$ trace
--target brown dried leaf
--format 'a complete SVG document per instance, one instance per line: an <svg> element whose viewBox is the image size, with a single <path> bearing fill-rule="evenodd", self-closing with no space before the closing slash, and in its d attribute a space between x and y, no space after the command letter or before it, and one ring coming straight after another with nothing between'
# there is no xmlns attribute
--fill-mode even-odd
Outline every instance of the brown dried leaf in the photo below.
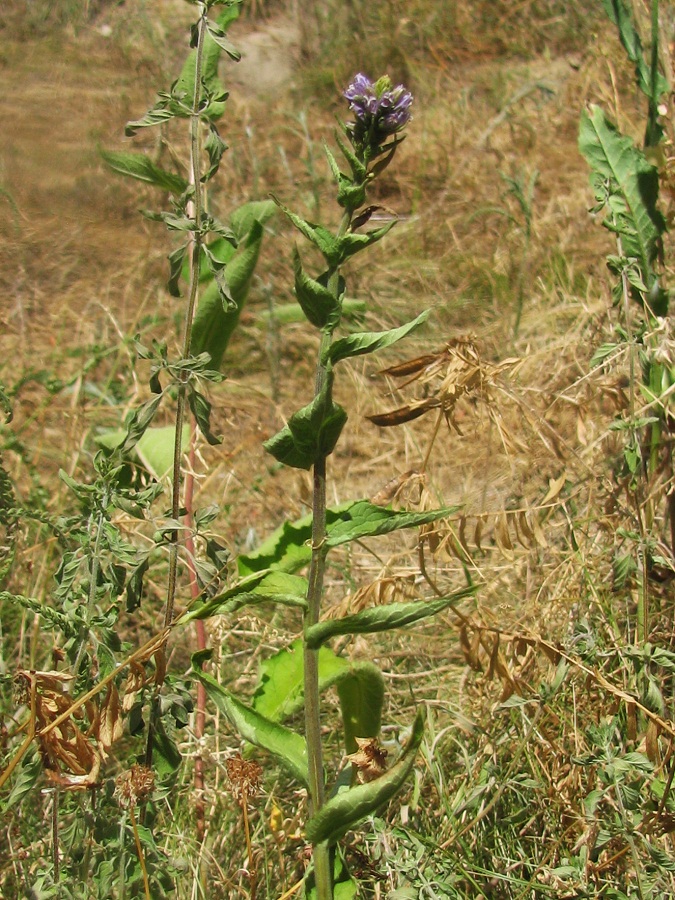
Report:
<svg viewBox="0 0 675 900"><path fill-rule="evenodd" d="M391 427L400 425L415 420L431 409L436 408L440 405L438 401L432 399L415 404L405 406L387 413L366 416L367 420L380 427Z"/></svg>
<svg viewBox="0 0 675 900"><path fill-rule="evenodd" d="M123 689L122 706L122 711L127 714L132 708L135 702L137 695L145 685L145 671L143 667L133 660L130 665L126 681Z"/></svg>
<svg viewBox="0 0 675 900"><path fill-rule="evenodd" d="M660 761L659 742L660 729L658 725L655 721L650 719L647 728L645 738L645 747L646 755L652 763L656 764Z"/></svg>
<svg viewBox="0 0 675 900"><path fill-rule="evenodd" d="M114 742L122 736L123 732L123 724L119 694L116 685L111 682L101 707L99 724L97 738L101 746L106 750L110 748Z"/></svg>
<svg viewBox="0 0 675 900"><path fill-rule="evenodd" d="M518 514L518 523L521 536L521 543L528 548L531 547L535 540L534 532L528 520L528 512L522 509Z"/></svg>
<svg viewBox="0 0 675 900"><path fill-rule="evenodd" d="M392 376L390 377L398 378L419 373L437 361L444 353L421 356L382 370L377 374Z"/></svg>
<svg viewBox="0 0 675 900"><path fill-rule="evenodd" d="M460 641L460 646L466 661L470 668L477 672L483 672L483 667L480 658L480 633L478 630L474 631L471 642L467 627L464 623L460 629L459 637Z"/></svg>
<svg viewBox="0 0 675 900"><path fill-rule="evenodd" d="M495 526L495 539L498 547L503 554L509 559L513 559L513 545L509 534L508 519L506 512L502 510L497 519Z"/></svg>
<svg viewBox="0 0 675 900"><path fill-rule="evenodd" d="M549 479L549 489L541 504L545 505L549 503L557 497L563 488L567 480L568 476L566 470L563 470L562 474L556 479Z"/></svg>
<svg viewBox="0 0 675 900"><path fill-rule="evenodd" d="M479 517L477 520L475 529L474 534L474 542L478 550L482 552L481 540L483 528L483 518Z"/></svg>
<svg viewBox="0 0 675 900"><path fill-rule="evenodd" d="M637 738L637 711L636 704L632 702L627 702L626 707L627 739L634 742Z"/></svg>
<svg viewBox="0 0 675 900"><path fill-rule="evenodd" d="M418 472L414 470L408 470L408 471L390 480L375 494L370 499L371 503L378 505L387 505L396 499L402 489L412 478L417 476Z"/></svg>

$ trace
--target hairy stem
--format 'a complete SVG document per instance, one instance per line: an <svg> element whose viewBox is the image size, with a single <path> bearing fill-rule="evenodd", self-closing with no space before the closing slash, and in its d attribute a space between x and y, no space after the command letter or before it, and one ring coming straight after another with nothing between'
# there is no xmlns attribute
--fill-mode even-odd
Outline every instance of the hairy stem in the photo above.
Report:
<svg viewBox="0 0 675 900"><path fill-rule="evenodd" d="M191 156L191 180L194 189L193 208L195 227L189 261L189 286L187 307L184 324L183 359L187 359L190 355L192 339L192 327L198 292L202 238L200 230L202 217L200 122L200 104L202 84L202 65L207 16L207 11L204 7L198 25L198 35L195 68L195 83L190 122ZM182 434L186 403L189 374L182 371L178 391L175 420L175 431L172 476L172 519L180 519L181 503L181 482ZM179 532L175 530L171 533L167 594L164 618L165 629L173 624L179 552ZM154 736L160 716L159 698L160 684L157 689L151 711L145 757L145 766L152 767Z"/></svg>
<svg viewBox="0 0 675 900"><path fill-rule="evenodd" d="M308 756L310 815L315 815L323 805L325 796L320 712L318 651L304 646L304 659L305 732ZM326 528L326 456L321 454L315 462L313 469L312 538L312 555L308 578L307 609L304 619L305 631L318 622L320 617L327 550L325 546ZM318 900L332 900L333 895L330 850L326 844L316 844L313 849L315 877ZM324 362L326 353L332 341L332 331L323 330L322 335L315 378L315 397L325 390L330 371ZM339 270L335 269L329 278L328 287L337 299L339 288ZM338 232L338 237L346 233L351 221L351 212L345 211ZM326 408L330 409L332 398L329 382Z"/></svg>

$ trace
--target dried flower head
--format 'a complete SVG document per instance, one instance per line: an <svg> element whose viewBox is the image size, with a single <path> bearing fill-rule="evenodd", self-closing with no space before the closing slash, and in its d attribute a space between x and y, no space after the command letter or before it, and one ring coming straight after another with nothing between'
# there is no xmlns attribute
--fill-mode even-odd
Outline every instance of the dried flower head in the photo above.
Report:
<svg viewBox="0 0 675 900"><path fill-rule="evenodd" d="M388 753L379 743L378 738L362 738L356 737L357 751L346 756L357 769L357 780L362 784L376 780L386 771L386 760Z"/></svg>
<svg viewBox="0 0 675 900"><path fill-rule="evenodd" d="M153 771L145 766L135 763L131 768L120 773L115 780L115 797L122 808L136 807L139 801L151 794L154 789L155 780Z"/></svg>
<svg viewBox="0 0 675 900"><path fill-rule="evenodd" d="M361 144L368 143L374 147L379 147L386 138L395 134L405 127L411 117L412 94L402 85L393 86L389 76L384 76L373 83L364 74L358 73L344 92L344 96L349 102L349 106L355 117L355 121L347 126L348 130L355 142Z"/></svg>
<svg viewBox="0 0 675 900"><path fill-rule="evenodd" d="M255 795L259 792L262 773L262 768L256 761L246 760L239 754L226 760L227 773L235 795L239 799L247 798Z"/></svg>

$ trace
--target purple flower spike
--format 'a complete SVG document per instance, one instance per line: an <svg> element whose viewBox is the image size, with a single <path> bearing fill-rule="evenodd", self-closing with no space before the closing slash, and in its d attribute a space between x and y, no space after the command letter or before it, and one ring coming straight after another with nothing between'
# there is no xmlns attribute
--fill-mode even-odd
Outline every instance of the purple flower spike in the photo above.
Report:
<svg viewBox="0 0 675 900"><path fill-rule="evenodd" d="M349 102L349 106L355 117L355 122L347 126L356 141L363 144L364 140L378 147L388 136L396 134L407 124L411 117L410 109L413 102L413 95L402 85L393 87L390 79L386 75L374 83L362 73L358 73L344 92L344 96Z"/></svg>

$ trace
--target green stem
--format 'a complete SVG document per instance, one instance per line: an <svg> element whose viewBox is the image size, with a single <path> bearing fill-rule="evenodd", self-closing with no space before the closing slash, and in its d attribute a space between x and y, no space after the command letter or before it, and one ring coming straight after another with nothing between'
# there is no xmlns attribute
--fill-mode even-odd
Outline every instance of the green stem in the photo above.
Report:
<svg viewBox="0 0 675 900"><path fill-rule="evenodd" d="M319 651L304 646L304 659L305 734L308 754L310 815L315 815L323 806L325 798L319 689ZM319 621L321 609L327 550L325 546L326 530L326 455L321 455L315 462L313 469L313 484L312 555L308 578L307 609L304 619L305 631ZM328 844L316 844L313 849L313 857L317 900L333 900L333 877ZM315 396L319 395L326 387L329 371L324 362L333 337L332 331L323 331L322 335L315 378ZM328 287L337 298L339 285L339 269L335 269L329 280ZM351 212L345 211L338 232L338 237L346 233L351 221ZM331 388L329 383L328 388L327 409L331 404Z"/></svg>
<svg viewBox="0 0 675 900"><path fill-rule="evenodd" d="M193 209L195 225L189 262L190 266L188 300L184 326L183 349L182 359L186 359L190 356L192 337L192 327L198 292L202 238L201 231L202 207L200 117L200 105L202 82L202 65L207 16L207 11L204 7L198 25L198 35L195 68L195 83L190 124L191 154L191 180L194 190ZM189 374L182 371L179 383L175 419L175 432L172 475L172 516L174 520L180 519L182 474L181 470L182 448L182 434L186 403ZM165 629L173 623L177 580L179 549L179 532L175 530L171 533L167 593L164 618ZM151 710L145 756L145 766L152 767L154 736L160 716L160 705L159 692L162 686L158 684ZM145 812L143 808L142 820Z"/></svg>

